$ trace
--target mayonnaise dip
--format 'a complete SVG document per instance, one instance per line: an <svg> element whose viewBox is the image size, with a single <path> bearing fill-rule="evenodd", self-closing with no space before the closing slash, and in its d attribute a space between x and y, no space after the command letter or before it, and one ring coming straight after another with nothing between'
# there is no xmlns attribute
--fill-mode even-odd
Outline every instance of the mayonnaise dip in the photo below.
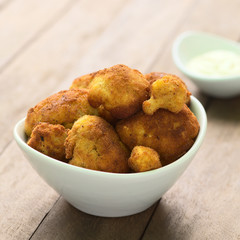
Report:
<svg viewBox="0 0 240 240"><path fill-rule="evenodd" d="M215 77L220 76L229 76L236 75L240 74L240 55L228 50L213 50L215 51L210 51L203 54L197 56L193 58L187 63L187 67L189 70L198 74Z"/></svg>

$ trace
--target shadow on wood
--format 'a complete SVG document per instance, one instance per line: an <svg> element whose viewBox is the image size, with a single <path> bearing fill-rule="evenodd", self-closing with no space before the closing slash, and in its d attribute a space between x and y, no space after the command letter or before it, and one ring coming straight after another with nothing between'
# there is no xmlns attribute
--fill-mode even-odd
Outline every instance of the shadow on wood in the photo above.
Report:
<svg viewBox="0 0 240 240"><path fill-rule="evenodd" d="M72 206L61 197L45 218L38 229L36 230L31 239L96 239L101 240L112 239L140 239L158 203L158 202L144 212L134 215L126 217L114 218L106 218L93 216L82 212L78 210ZM56 229L61 230L56 232Z"/></svg>

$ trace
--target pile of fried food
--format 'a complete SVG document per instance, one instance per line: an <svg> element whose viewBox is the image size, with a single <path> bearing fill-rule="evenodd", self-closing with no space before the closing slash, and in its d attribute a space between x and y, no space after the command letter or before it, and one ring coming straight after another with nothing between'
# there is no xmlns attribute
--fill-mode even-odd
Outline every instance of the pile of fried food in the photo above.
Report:
<svg viewBox="0 0 240 240"><path fill-rule="evenodd" d="M154 72L144 75L136 70L121 64L82 76L74 80L69 90L61 91L45 99L29 110L25 122L25 132L28 137L27 144L38 151L51 157L79 167L108 172L119 173L141 172L159 168L173 162L186 153L192 146L199 132L199 124L195 116L189 108L191 94L182 80L177 76L160 72Z"/></svg>

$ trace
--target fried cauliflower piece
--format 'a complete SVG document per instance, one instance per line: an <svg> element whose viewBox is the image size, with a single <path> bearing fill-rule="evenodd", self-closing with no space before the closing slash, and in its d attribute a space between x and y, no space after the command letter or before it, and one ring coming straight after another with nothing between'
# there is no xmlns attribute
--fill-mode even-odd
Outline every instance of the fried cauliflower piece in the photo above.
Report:
<svg viewBox="0 0 240 240"><path fill-rule="evenodd" d="M142 111L138 113L127 119L122 120L116 123L116 130L120 137L123 143L131 150L135 146L144 146L152 148L161 156L161 161L164 166L174 161L180 157L184 154L190 149L194 142L198 134L199 130L199 124L195 116L185 104L182 110L178 113L173 113L169 111L164 109L160 109L152 115L147 115Z"/></svg>
<svg viewBox="0 0 240 240"><path fill-rule="evenodd" d="M160 79L166 75L171 75L163 72L150 72L152 73L145 74L145 77L148 82L149 80L150 85L156 81L156 80Z"/></svg>
<svg viewBox="0 0 240 240"><path fill-rule="evenodd" d="M92 72L94 73L87 74L82 76L75 79L74 80L71 86L70 85L70 89L75 89L88 88L88 87L90 83L93 79L95 76L97 72Z"/></svg>
<svg viewBox="0 0 240 240"><path fill-rule="evenodd" d="M108 122L113 125L115 125L115 123L116 123L118 119L114 117L113 117L111 113L105 109L103 105L100 105L97 109L100 117L102 118Z"/></svg>
<svg viewBox="0 0 240 240"><path fill-rule="evenodd" d="M89 105L88 100L88 90L80 89L78 90L67 90L61 91L45 99L29 110L25 122L25 131L28 136L30 136L33 129L35 125L39 122L47 122L53 124L60 124L67 128L71 128L74 122L80 117L86 114L93 115L98 115L98 111Z"/></svg>
<svg viewBox="0 0 240 240"><path fill-rule="evenodd" d="M158 153L154 150L152 148L141 146L135 146L132 151L131 154L130 158L128 160L128 164L131 169L135 172L142 172L151 170L156 169L162 167L162 165L160 161L160 157Z"/></svg>
<svg viewBox="0 0 240 240"><path fill-rule="evenodd" d="M69 159L71 159L69 163L73 165L90 169L108 172L121 173L125 173L129 172L129 168L127 162L128 158L130 154L129 151L123 144L120 140L117 134L111 125L103 119L101 117L85 115L75 122L71 130L69 131L68 136L65 142L66 156Z"/></svg>
<svg viewBox="0 0 240 240"><path fill-rule="evenodd" d="M150 81L148 82L152 85L155 81L164 77L165 76L170 75L170 76L178 78L185 86L187 88L186 84L185 83L182 79L177 76L173 74L162 72L152 72L144 75L147 81ZM190 91L189 93L189 97L191 95Z"/></svg>
<svg viewBox="0 0 240 240"><path fill-rule="evenodd" d="M67 139L67 134L69 130L59 124L55 125L43 122L37 124L33 130L29 139L27 142L28 145L38 151L46 155L51 157L62 161L66 161L65 154L65 149L64 144L66 137Z"/></svg>
<svg viewBox="0 0 240 240"><path fill-rule="evenodd" d="M142 106L143 110L146 114L151 115L157 110L161 108L169 110L169 111L177 113L177 112L181 111L185 103L189 101L189 97L187 88L185 86L182 82L177 76L170 75L166 75L152 83L150 91L151 91L151 98L148 100L144 101Z"/></svg>
<svg viewBox="0 0 240 240"><path fill-rule="evenodd" d="M145 77L150 84L151 85L157 80L162 78L167 75L171 75L170 76L178 78L184 85L187 90L187 92L188 98L186 103L189 107L190 103L190 100L191 92L189 92L185 83L182 79L175 75L163 72L150 72L152 73L145 74Z"/></svg>
<svg viewBox="0 0 240 240"><path fill-rule="evenodd" d="M70 87L70 89L81 89L83 88L88 89L89 87L90 82L92 81L95 76L97 72L95 72L93 73L87 74L75 79ZM104 118L107 121L112 124L113 124L118 120L112 116L110 112L105 109L103 105L100 105L97 109L100 117Z"/></svg>
<svg viewBox="0 0 240 240"><path fill-rule="evenodd" d="M149 94L149 83L141 73L137 70L132 69L124 65L120 64L112 67L101 70L97 73L92 81L89 86L89 96L88 98L90 105L96 108L102 105L108 111L109 111L114 118L121 119L126 118L132 115L141 109L142 103L148 98Z"/></svg>

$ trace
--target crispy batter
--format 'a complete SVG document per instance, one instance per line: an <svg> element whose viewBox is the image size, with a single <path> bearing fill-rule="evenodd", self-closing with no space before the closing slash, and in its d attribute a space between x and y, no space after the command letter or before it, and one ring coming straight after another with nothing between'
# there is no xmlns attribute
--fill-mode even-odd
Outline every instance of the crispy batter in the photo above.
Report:
<svg viewBox="0 0 240 240"><path fill-rule="evenodd" d="M173 77L177 78L184 84L186 89L187 89L187 93L188 97L186 103L189 107L190 103L190 100L191 92L189 92L185 83L182 79L175 75L163 72L150 72L152 73L145 74L145 78L149 81L150 85L151 85L157 80L162 78L167 75L169 75Z"/></svg>
<svg viewBox="0 0 240 240"><path fill-rule="evenodd" d="M100 105L97 109L100 117L101 117L108 122L113 125L117 122L118 118L117 120L115 117L113 117L111 113L105 109L103 105Z"/></svg>
<svg viewBox="0 0 240 240"><path fill-rule="evenodd" d="M70 89L75 89L88 88L88 87L90 83L93 79L97 72L92 72L94 73L87 74L82 76L75 79L74 80L71 86L70 85Z"/></svg>
<svg viewBox="0 0 240 240"><path fill-rule="evenodd" d="M33 130L29 139L27 143L29 146L42 153L51 157L62 161L66 161L64 143L67 136L67 133L69 130L59 124L55 125L43 122L42 123L38 123L34 129Z"/></svg>
<svg viewBox="0 0 240 240"><path fill-rule="evenodd" d="M142 74L138 71L130 68L124 65L119 64L109 68L101 70L97 73L92 81L89 86L90 91L88 99L91 105L96 108L102 105L106 110L110 112L112 116L118 119L126 118L132 115L141 109L142 103L148 98L149 94L149 83Z"/></svg>
<svg viewBox="0 0 240 240"><path fill-rule="evenodd" d="M150 72L152 73L145 74L145 77L150 84L154 83L156 80L160 79L166 75L170 75L169 74L162 72Z"/></svg>
<svg viewBox="0 0 240 240"><path fill-rule="evenodd" d="M177 112L181 111L184 105L187 101L189 101L188 91L185 86L179 78L175 76L171 75L166 75L160 79L156 80L151 86L151 98L148 100L144 101L142 106L145 113L151 115L157 110L161 108L169 110L169 111L177 113Z"/></svg>
<svg viewBox="0 0 240 240"><path fill-rule="evenodd" d="M98 72L94 72L94 73L87 74L75 79L72 84L70 88L71 89L81 89L83 88L88 89L89 87L90 82L91 82L97 73ZM113 124L118 120L112 116L110 112L105 109L103 105L99 105L101 106L97 107L98 112L101 117L110 123Z"/></svg>
<svg viewBox="0 0 240 240"><path fill-rule="evenodd" d="M110 172L120 173L124 173L129 172L129 168L127 162L127 160L130 154L128 149L123 145L114 129L110 124L100 117L95 116L85 115L75 122L72 128L69 132L68 136L65 142L66 152L66 158L72 158L69 163L73 165L95 170Z"/></svg>
<svg viewBox="0 0 240 240"><path fill-rule="evenodd" d="M131 154L130 158L128 160L128 164L131 169L135 172L142 172L151 170L156 169L162 167L162 165L160 161L160 157L158 153L154 150L152 148L141 146L135 146L132 151Z"/></svg>
<svg viewBox="0 0 240 240"><path fill-rule="evenodd" d="M169 75L173 77L177 78L185 85L186 89L187 87L185 83L182 79L177 76L173 74L162 72L152 72L144 75L147 80L147 82L148 80L150 84L152 84L157 80L163 78L163 77L168 75L169 77ZM190 93L189 93L190 95L192 94Z"/></svg>
<svg viewBox="0 0 240 240"><path fill-rule="evenodd" d="M98 115L98 111L89 105L88 100L88 90L81 89L77 90L69 90L61 91L45 99L38 104L33 108L28 111L27 117L25 121L25 132L29 137L35 125L39 122L47 122L53 124L61 124L67 128L71 128L74 122L81 116L86 114L93 115Z"/></svg>
<svg viewBox="0 0 240 240"><path fill-rule="evenodd" d="M177 114L164 109L160 109L152 115L146 115L142 111L127 119L119 121L116 125L116 130L120 137L123 143L131 149L135 146L145 146L150 147L157 151L161 157L161 161L163 165L169 164L177 159L188 151L193 144L197 135L199 131L199 124L195 116L185 104L183 109Z"/></svg>

